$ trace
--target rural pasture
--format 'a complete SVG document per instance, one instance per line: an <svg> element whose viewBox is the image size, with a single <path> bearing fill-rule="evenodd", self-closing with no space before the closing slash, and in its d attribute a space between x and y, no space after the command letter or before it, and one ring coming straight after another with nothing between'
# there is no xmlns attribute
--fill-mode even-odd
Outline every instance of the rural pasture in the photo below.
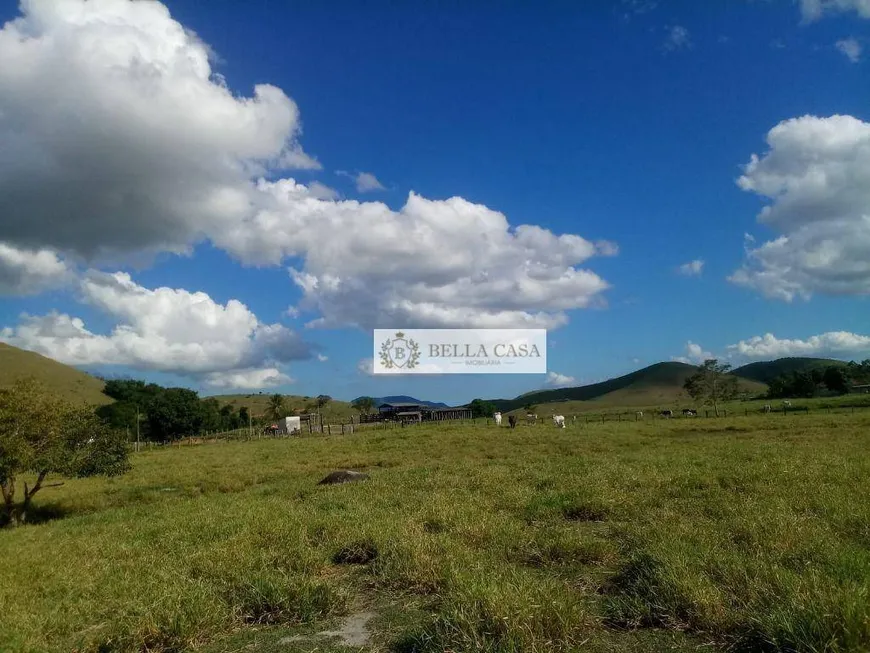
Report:
<svg viewBox="0 0 870 653"><path fill-rule="evenodd" d="M39 523L0 532L0 650L18 653L44 651L397 651L645 651L750 650L832 652L870 649L870 410L853 412L567 424L567 428L436 424L335 436L314 436L157 448L133 455L133 471L121 478L72 480L39 494ZM367 472L369 481L330 486L316 485L329 471L343 467ZM354 636L331 639L317 632L343 632Z"/></svg>

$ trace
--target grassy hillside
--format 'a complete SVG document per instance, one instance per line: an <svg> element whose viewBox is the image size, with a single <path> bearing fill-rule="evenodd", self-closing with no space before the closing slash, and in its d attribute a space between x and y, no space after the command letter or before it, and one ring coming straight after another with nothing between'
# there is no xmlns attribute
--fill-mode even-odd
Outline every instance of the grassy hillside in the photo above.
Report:
<svg viewBox="0 0 870 653"><path fill-rule="evenodd" d="M102 393L104 382L86 373L36 353L20 349L0 342L0 387L5 387L24 377L34 377L45 385L48 390L70 401L100 405L111 403L111 399Z"/></svg>
<svg viewBox="0 0 870 653"><path fill-rule="evenodd" d="M245 405L254 417L260 416L266 413L272 393L263 392L245 394L211 395L223 405L230 404L235 410ZM352 415L359 415L348 402L332 400L322 409L324 420L349 420ZM288 415L297 410L302 410L314 404L314 397L307 397L295 395L284 395L284 404L288 411Z"/></svg>
<svg viewBox="0 0 870 653"><path fill-rule="evenodd" d="M846 366L845 362L839 360L819 358L799 357L789 357L770 361L756 362L745 365L734 370L736 375L762 383L769 384L772 379L784 374L789 374L793 372L810 371L814 369L826 368L830 366Z"/></svg>
<svg viewBox="0 0 870 653"><path fill-rule="evenodd" d="M789 651L840 653L870 650L870 605L867 600L870 464L866 444L870 412L850 414L683 419L520 428L442 424L345 435L157 448L134 456L132 471L121 478L71 479L36 496L44 522L0 532L0 650L10 653L44 651L320 653L415 651L650 653ZM362 620L371 640L348 648L322 634ZM316 484L330 470L347 467L369 472L369 481L335 486Z"/></svg>
<svg viewBox="0 0 870 653"><path fill-rule="evenodd" d="M592 385L531 392L509 400L490 400L503 412L515 410L527 404L541 405L557 402L596 402L603 406L635 406L664 405L688 400L688 396L683 389L684 381L697 370L694 366L678 362L661 362L623 376ZM764 392L765 386L754 381L741 379L740 383L741 391L748 394Z"/></svg>

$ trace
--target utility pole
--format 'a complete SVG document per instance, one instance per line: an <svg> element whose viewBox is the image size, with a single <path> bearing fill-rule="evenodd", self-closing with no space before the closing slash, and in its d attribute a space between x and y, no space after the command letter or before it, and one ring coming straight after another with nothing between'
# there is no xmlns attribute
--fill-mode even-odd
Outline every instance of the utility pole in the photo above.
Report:
<svg viewBox="0 0 870 653"><path fill-rule="evenodd" d="M252 438L252 416L250 412L249 413L249 438Z"/></svg>
<svg viewBox="0 0 870 653"><path fill-rule="evenodd" d="M140 438L139 415L139 409L137 404L136 413L136 452L138 453L140 449Z"/></svg>

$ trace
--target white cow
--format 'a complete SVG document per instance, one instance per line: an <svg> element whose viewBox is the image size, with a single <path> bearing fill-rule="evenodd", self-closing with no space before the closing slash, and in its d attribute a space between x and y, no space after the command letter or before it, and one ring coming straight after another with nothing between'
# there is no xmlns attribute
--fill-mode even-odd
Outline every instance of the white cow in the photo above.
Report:
<svg viewBox="0 0 870 653"><path fill-rule="evenodd" d="M502 422L502 416L500 412L496 412L493 416L496 424L498 426L500 426Z"/></svg>
<svg viewBox="0 0 870 653"><path fill-rule="evenodd" d="M766 404L763 409L765 413L770 413L771 411L771 406L770 404Z"/></svg>
<svg viewBox="0 0 870 653"><path fill-rule="evenodd" d="M639 418L643 418L643 411L637 411L636 416Z"/></svg>
<svg viewBox="0 0 870 653"><path fill-rule="evenodd" d="M553 422L556 427L561 428L565 428L565 420L564 416L560 415L554 415L553 418Z"/></svg>
<svg viewBox="0 0 870 653"><path fill-rule="evenodd" d="M789 401L783 401L782 403L784 407L791 407L791 402Z"/></svg>

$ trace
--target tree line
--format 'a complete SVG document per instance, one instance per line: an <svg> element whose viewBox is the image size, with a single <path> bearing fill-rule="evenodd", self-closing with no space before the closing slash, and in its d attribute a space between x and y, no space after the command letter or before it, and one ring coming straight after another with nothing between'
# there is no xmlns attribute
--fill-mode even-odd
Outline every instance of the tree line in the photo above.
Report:
<svg viewBox="0 0 870 653"><path fill-rule="evenodd" d="M104 394L115 399L114 403L99 407L96 412L111 428L130 429L132 438L138 422L140 440L165 442L204 432L226 431L253 426L260 428L268 422L282 418L293 412L286 407L285 398L279 394L271 395L265 415L252 415L248 406L233 407L230 403L222 404L217 398L201 398L196 391L185 388L163 386L138 380L112 379L105 382ZM318 395L304 410L313 412L322 410L332 399L327 395Z"/></svg>
<svg viewBox="0 0 870 653"><path fill-rule="evenodd" d="M779 375L770 381L767 397L772 398L784 398L788 397L803 398L811 398L822 394L837 395L847 394L852 386L870 383L870 358L860 362L852 361L845 365L833 365Z"/></svg>

